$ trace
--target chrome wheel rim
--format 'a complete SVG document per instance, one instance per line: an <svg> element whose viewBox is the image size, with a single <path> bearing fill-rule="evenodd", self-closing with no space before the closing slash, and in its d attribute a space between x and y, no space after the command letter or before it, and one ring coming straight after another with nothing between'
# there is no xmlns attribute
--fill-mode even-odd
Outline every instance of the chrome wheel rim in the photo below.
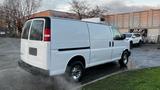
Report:
<svg viewBox="0 0 160 90"><path fill-rule="evenodd" d="M76 66L72 68L71 75L74 80L78 80L81 76L82 73L81 68L79 65L76 65Z"/></svg>
<svg viewBox="0 0 160 90"><path fill-rule="evenodd" d="M124 64L127 64L128 60L128 59L127 55L124 55L123 59L125 60L123 60Z"/></svg>

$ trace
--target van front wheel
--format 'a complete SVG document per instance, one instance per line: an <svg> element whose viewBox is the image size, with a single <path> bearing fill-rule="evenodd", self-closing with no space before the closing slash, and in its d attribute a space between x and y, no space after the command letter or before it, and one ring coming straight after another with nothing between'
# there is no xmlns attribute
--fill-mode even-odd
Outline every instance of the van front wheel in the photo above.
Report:
<svg viewBox="0 0 160 90"><path fill-rule="evenodd" d="M80 81L82 77L84 72L84 68L82 63L78 61L77 61L75 62L74 62L67 66L66 73L67 79L69 79L71 81L75 82L79 82Z"/></svg>
<svg viewBox="0 0 160 90"><path fill-rule="evenodd" d="M127 51L125 51L122 56L120 60L119 61L120 66L122 67L126 67L128 63L129 60L129 56Z"/></svg>

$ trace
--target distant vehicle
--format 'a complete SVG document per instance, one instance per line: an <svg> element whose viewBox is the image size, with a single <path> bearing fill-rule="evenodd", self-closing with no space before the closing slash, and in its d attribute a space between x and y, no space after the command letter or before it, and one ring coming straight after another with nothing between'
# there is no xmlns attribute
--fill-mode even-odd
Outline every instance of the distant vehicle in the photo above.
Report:
<svg viewBox="0 0 160 90"><path fill-rule="evenodd" d="M125 37L126 35L126 40L130 42L130 47L131 47L135 44L139 45L140 46L143 42L142 36L138 33L124 33Z"/></svg>
<svg viewBox="0 0 160 90"><path fill-rule="evenodd" d="M6 32L4 30L0 30L0 37L2 37L6 36Z"/></svg>
<svg viewBox="0 0 160 90"><path fill-rule="evenodd" d="M19 62L19 66L28 71L32 71L47 75L52 76L63 74L73 81L77 81L81 80L81 79L84 74L85 69L94 66L106 63L115 61L119 61L120 65L122 66L126 66L128 62L128 58L130 55L130 51L129 44L125 39L124 35L121 35L117 29L111 27L104 24L93 23L84 21L74 20L61 18L51 17L40 17L38 18L34 18L27 21L24 26L23 29L21 41L21 59Z"/></svg>

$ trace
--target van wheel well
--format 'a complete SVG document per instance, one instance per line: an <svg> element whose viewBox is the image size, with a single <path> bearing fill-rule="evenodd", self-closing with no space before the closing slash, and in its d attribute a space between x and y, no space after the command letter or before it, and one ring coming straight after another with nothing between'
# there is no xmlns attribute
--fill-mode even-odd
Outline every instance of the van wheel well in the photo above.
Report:
<svg viewBox="0 0 160 90"><path fill-rule="evenodd" d="M124 53L127 52L128 54L128 58L131 54L130 51L127 49L123 51L122 55L122 57Z"/></svg>
<svg viewBox="0 0 160 90"><path fill-rule="evenodd" d="M67 65L68 66L70 66L73 62L80 61L83 65L85 69L86 64L85 61L85 60L83 56L76 56L72 58Z"/></svg>

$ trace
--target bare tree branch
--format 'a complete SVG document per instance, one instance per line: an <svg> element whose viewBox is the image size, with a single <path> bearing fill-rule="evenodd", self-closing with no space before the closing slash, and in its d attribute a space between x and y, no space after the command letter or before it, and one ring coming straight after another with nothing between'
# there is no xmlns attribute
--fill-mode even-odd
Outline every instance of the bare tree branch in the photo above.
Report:
<svg viewBox="0 0 160 90"><path fill-rule="evenodd" d="M91 7L92 6L87 3L89 2L77 0L73 0L69 3L71 6L70 10L75 13L79 16L79 19L86 18L97 17L101 17L105 12L106 14L107 10L101 6L98 6L98 5L94 7L93 6Z"/></svg>
<svg viewBox="0 0 160 90"><path fill-rule="evenodd" d="M86 14L88 9L89 9L88 6L88 4L84 1L73 0L70 2L71 8L70 10L78 14L79 18L80 19L84 18Z"/></svg>
<svg viewBox="0 0 160 90"><path fill-rule="evenodd" d="M2 7L1 5L1 10L3 13L3 17L7 25L7 27L11 32L12 33L16 33L20 35L22 28L22 26L25 20L29 18L31 14L37 10L40 6L40 4L41 0L5 0L3 3Z"/></svg>

